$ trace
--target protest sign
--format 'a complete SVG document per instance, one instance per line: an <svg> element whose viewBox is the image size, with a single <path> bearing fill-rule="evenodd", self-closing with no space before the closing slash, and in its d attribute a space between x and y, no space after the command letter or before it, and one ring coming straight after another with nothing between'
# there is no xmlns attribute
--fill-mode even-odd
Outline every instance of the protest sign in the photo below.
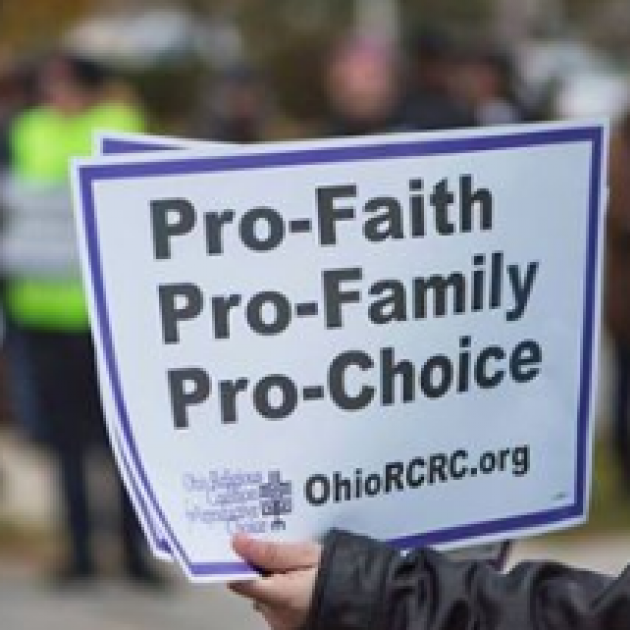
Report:
<svg viewBox="0 0 630 630"><path fill-rule="evenodd" d="M214 155L239 152L239 145L207 141L186 140L177 138L126 132L102 132L96 137L97 154L110 155L161 150L201 149ZM159 519L152 515L150 504L143 498L142 493L132 475L127 474L130 469L129 456L125 453L124 442L120 437L115 424L108 422L108 426L111 430L111 440L114 453L120 461L119 468L137 512L140 523L148 540L149 545L155 556L162 560L171 560L168 542L159 525ZM497 541L452 549L444 552L454 559L482 559L498 567L502 567L509 556L510 541ZM109 406L110 412L106 415L106 419L115 417L115 407L109 399L105 404ZM329 140L319 140L317 146L324 146L333 142ZM300 141L294 141L283 145L296 147L300 145ZM373 143L376 136L372 135L369 139ZM103 389L105 395L108 389L106 385ZM309 146L313 146L314 142L309 142Z"/></svg>
<svg viewBox="0 0 630 630"><path fill-rule="evenodd" d="M591 394L597 333L604 127L591 123L426 136L414 135L296 147L256 147L231 155L214 157L198 152L99 159L78 163L75 181L77 217L103 377L132 475L174 554L193 579L225 579L248 571L228 549L233 531L288 538L317 535L336 524L389 540L398 546L488 540L566 525L584 519L588 488Z"/></svg>

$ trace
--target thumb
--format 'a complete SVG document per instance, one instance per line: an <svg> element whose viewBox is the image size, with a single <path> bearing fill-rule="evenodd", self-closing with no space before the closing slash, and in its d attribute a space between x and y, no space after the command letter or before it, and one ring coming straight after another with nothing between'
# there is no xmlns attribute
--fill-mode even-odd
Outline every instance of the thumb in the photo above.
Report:
<svg viewBox="0 0 630 630"><path fill-rule="evenodd" d="M250 564L261 569L272 572L302 569L316 566L319 562L321 554L321 548L319 544L313 542L291 543L278 543L257 540L243 534L236 534L232 540L232 545L235 552Z"/></svg>

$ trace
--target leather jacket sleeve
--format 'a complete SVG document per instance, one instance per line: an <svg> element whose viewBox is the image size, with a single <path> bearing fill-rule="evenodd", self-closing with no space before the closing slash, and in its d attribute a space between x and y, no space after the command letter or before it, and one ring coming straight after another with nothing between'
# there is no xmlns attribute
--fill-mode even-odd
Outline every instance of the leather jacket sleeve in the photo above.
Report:
<svg viewBox="0 0 630 630"><path fill-rule="evenodd" d="M431 550L419 550L403 555L390 547L367 538L335 530L324 541L324 549L306 629L312 630L630 630L630 565L617 579L591 572L569 568L552 562L523 563L505 574L498 573L486 562L454 562Z"/></svg>

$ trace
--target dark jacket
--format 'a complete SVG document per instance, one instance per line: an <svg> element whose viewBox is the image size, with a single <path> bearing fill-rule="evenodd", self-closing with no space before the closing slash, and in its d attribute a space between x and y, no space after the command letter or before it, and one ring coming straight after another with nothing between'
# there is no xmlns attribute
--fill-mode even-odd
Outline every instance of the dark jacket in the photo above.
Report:
<svg viewBox="0 0 630 630"><path fill-rule="evenodd" d="M453 562L432 550L420 550L404 555L381 543L345 532L333 531L326 539L307 627L310 630L630 630L630 566L616 579L586 571L573 569L551 562L524 563L502 575L483 562Z"/></svg>

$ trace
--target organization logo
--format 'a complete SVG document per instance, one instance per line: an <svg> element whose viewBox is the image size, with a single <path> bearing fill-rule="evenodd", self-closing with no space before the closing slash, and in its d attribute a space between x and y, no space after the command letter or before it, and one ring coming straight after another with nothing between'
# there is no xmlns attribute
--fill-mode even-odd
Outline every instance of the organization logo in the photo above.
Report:
<svg viewBox="0 0 630 630"><path fill-rule="evenodd" d="M286 523L281 517L289 514L293 511L292 488L292 482L282 480L281 471L270 471L268 474L268 479L267 483L261 484L259 488L260 504L262 516L267 517L272 517L271 530L282 530L286 529Z"/></svg>

